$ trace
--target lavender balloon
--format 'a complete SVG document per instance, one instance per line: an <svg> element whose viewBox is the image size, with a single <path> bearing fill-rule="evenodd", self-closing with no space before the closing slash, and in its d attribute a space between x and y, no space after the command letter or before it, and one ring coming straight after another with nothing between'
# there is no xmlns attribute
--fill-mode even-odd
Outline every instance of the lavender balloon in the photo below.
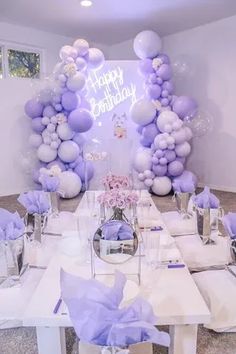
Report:
<svg viewBox="0 0 236 354"><path fill-rule="evenodd" d="M62 102L61 100L62 105L65 110L71 111L75 109L76 109L79 104L79 100L77 95L73 92L67 91L69 92L65 92L62 96Z"/></svg>
<svg viewBox="0 0 236 354"><path fill-rule="evenodd" d="M93 119L91 113L87 110L80 108L71 112L68 118L68 123L72 130L79 133L82 133L87 131L92 127L93 123Z"/></svg>
<svg viewBox="0 0 236 354"><path fill-rule="evenodd" d="M42 124L42 118L40 117L36 117L38 118L34 118L31 123L32 130L37 133L41 133L45 128L45 125Z"/></svg>
<svg viewBox="0 0 236 354"><path fill-rule="evenodd" d="M32 100L27 101L24 108L25 108L25 113L31 118L36 118L42 115L44 107L44 105L35 99L30 99Z"/></svg>
<svg viewBox="0 0 236 354"><path fill-rule="evenodd" d="M150 59L144 59L140 61L138 65L139 67L139 71L142 73L140 74L146 75L154 72L154 70L152 64L152 60Z"/></svg>
<svg viewBox="0 0 236 354"><path fill-rule="evenodd" d="M197 111L198 107L197 103L193 98L186 96L181 96L176 99L175 100L173 106L173 110L179 117L179 118L183 119L187 118L189 120L193 119L193 118Z"/></svg>
<svg viewBox="0 0 236 354"><path fill-rule="evenodd" d="M94 174L94 167L92 163L93 162L87 161L83 161L78 164L74 171L80 178L82 182L86 182L86 180L89 181L93 178Z"/></svg>

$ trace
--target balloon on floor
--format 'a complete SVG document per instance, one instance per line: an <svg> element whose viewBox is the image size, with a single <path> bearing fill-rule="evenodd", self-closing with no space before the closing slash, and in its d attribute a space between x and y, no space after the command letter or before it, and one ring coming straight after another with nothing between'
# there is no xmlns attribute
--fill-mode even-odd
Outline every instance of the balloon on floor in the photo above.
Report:
<svg viewBox="0 0 236 354"><path fill-rule="evenodd" d="M25 112L31 119L31 125L33 132L29 138L29 144L35 151L39 161L39 169L33 171L33 180L39 183L40 169L48 169L52 175L59 175L61 183L60 190L62 197L68 198L76 196L79 193L84 182L84 171L81 170L81 166L84 167L82 153L82 146L85 140L83 134L90 130L93 124L93 117L89 109L90 105L86 100L86 91L85 86L89 70L95 70L101 67L104 61L104 55L98 48L89 48L88 42L83 39L77 39L72 46L68 45L62 47L60 51L60 61L55 66L52 77L50 79L50 85L42 89L38 92L37 96L29 100L25 105ZM93 174L93 166L90 161L89 168L88 178L92 178Z"/></svg>
<svg viewBox="0 0 236 354"><path fill-rule="evenodd" d="M158 34L152 31L143 31L138 34L134 40L133 46L136 54L140 59L139 66L139 73L143 76L145 83L145 95L132 105L130 112L131 119L138 125L138 131L140 135L140 143L142 147L138 150L134 158L133 164L134 168L138 173L138 179L143 182L145 186L151 188L152 192L157 195L166 195L172 190L172 181L183 174L185 170L185 162L191 151L190 141L193 136L191 128L189 124L197 114L198 110L197 102L191 97L187 96L180 96L178 97L174 95L174 85L172 79L172 70L169 57L161 52L162 43Z"/></svg>

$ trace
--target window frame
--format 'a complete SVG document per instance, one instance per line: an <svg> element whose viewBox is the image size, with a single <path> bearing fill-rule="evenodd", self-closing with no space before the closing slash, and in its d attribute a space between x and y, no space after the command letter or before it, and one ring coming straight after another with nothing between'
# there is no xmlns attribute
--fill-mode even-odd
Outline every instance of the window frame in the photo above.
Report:
<svg viewBox="0 0 236 354"><path fill-rule="evenodd" d="M8 42L0 40L0 46L2 49L2 67L3 75L2 79L6 78L8 79L19 80L40 80L43 78L44 70L44 66L45 60L44 62L45 52L43 48L42 48L31 45L22 44L13 42ZM38 78L26 77L13 77L10 75L8 59L8 50L23 51L23 52L34 53L39 54L40 66L39 76Z"/></svg>

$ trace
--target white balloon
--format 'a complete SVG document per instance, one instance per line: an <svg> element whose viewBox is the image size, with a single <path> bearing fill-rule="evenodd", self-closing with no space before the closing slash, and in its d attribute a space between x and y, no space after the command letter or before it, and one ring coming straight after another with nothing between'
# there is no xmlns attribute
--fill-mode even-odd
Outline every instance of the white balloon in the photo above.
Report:
<svg viewBox="0 0 236 354"><path fill-rule="evenodd" d="M80 72L78 72L74 75L69 77L66 84L68 89L72 91L76 91L80 90L84 87L86 79L85 80L85 76Z"/></svg>
<svg viewBox="0 0 236 354"><path fill-rule="evenodd" d="M59 124L57 129L57 133L60 139L63 140L69 140L73 138L75 134L76 133L72 131L72 130L68 124L69 123L62 123L64 124Z"/></svg>
<svg viewBox="0 0 236 354"><path fill-rule="evenodd" d="M73 44L73 45L76 49L79 56L83 56L87 54L89 49L89 44L86 40L82 39L77 39Z"/></svg>
<svg viewBox="0 0 236 354"><path fill-rule="evenodd" d="M43 139L42 141L42 136L39 134L33 134L35 133L31 134L29 138L29 142L30 146L35 147L33 148L38 148L42 143Z"/></svg>
<svg viewBox="0 0 236 354"><path fill-rule="evenodd" d="M152 190L154 194L161 196L167 195L171 190L172 188L171 180L169 177L165 176L161 177L155 177L153 181Z"/></svg>
<svg viewBox="0 0 236 354"><path fill-rule="evenodd" d="M87 55L86 56L87 61L88 59L88 63L93 69L97 69L99 68L103 65L104 61L105 60L104 55L101 50L100 50L96 48L90 48Z"/></svg>
<svg viewBox="0 0 236 354"><path fill-rule="evenodd" d="M130 115L133 121L137 124L142 125L146 125L152 122L156 115L156 108L152 101L150 101L147 99L141 99L137 101L131 106L130 113Z"/></svg>
<svg viewBox="0 0 236 354"><path fill-rule="evenodd" d="M62 47L60 51L59 55L62 60L66 60L69 57L71 57L75 59L77 57L78 53L76 49L76 48L73 47L68 45L66 45Z"/></svg>
<svg viewBox="0 0 236 354"><path fill-rule="evenodd" d="M175 148L176 155L179 157L185 157L189 155L191 151L191 147L189 143L187 142L183 142L183 143L176 145Z"/></svg>
<svg viewBox="0 0 236 354"><path fill-rule="evenodd" d="M150 170L152 165L152 156L148 151L144 150L142 151L138 151L135 156L134 159L133 164L134 168L136 171L141 173L145 171L146 170Z"/></svg>
<svg viewBox="0 0 236 354"><path fill-rule="evenodd" d="M153 31L147 30L141 32L137 34L134 40L133 47L136 54L140 59L151 58L153 58L157 56L160 51L162 46L162 42L161 39L157 33Z"/></svg>
<svg viewBox="0 0 236 354"><path fill-rule="evenodd" d="M175 141L173 141L177 144L180 144L186 141L187 140L186 133L184 128L182 128L180 129L172 132L171 135Z"/></svg>
<svg viewBox="0 0 236 354"><path fill-rule="evenodd" d="M82 185L80 177L75 173L71 171L65 171L59 174L59 176L60 183L59 190L60 194L62 198L73 198L77 196L80 193Z"/></svg>
<svg viewBox="0 0 236 354"><path fill-rule="evenodd" d="M52 149L49 145L43 144L41 144L38 149L37 152L38 159L43 162L49 163L50 162L56 159L57 155L57 151Z"/></svg>
<svg viewBox="0 0 236 354"><path fill-rule="evenodd" d="M172 125L175 122L179 120L179 119L178 115L174 112L170 111L162 111L158 117L157 121L157 125L158 129L162 132L165 132L165 126L168 124Z"/></svg>
<svg viewBox="0 0 236 354"><path fill-rule="evenodd" d="M145 186L150 187L153 185L153 180L150 178L146 178L144 182Z"/></svg>
<svg viewBox="0 0 236 354"><path fill-rule="evenodd" d="M193 134L191 129L188 127L183 128L185 129L186 141L187 139L187 141L192 139L193 138Z"/></svg>
<svg viewBox="0 0 236 354"><path fill-rule="evenodd" d="M80 149L78 145L73 141L69 140L65 141L63 141L60 145L58 151L58 155L62 161L66 163L70 163L75 161L79 155Z"/></svg>

